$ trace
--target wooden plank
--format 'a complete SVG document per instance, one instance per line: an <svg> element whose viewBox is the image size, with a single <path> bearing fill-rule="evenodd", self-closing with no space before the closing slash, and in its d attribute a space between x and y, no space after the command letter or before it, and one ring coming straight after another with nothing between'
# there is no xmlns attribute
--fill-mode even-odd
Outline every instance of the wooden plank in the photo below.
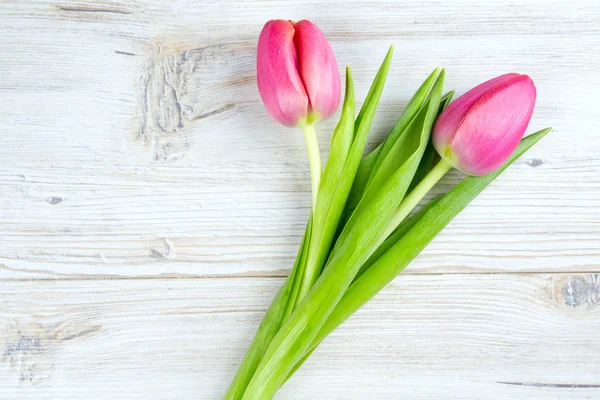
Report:
<svg viewBox="0 0 600 400"><path fill-rule="evenodd" d="M254 58L257 35L267 15L312 18L324 28L341 63L353 66L359 98L363 96L389 43L397 44L397 54L373 132L370 148L387 132L419 83L436 64L448 67L448 87L462 92L489 76L512 70L530 73L537 83L539 98L531 130L550 125L555 129L452 224L408 270L412 273L563 271L599 271L599 221L595 208L600 197L600 145L596 99L600 84L596 68L600 54L588 50L600 47L600 7L597 2L567 4L559 0L528 5L504 0L493 4L442 2L398 6L393 2L381 2L375 7L364 2L295 2L284 5L251 1L236 5L233 13L216 1L182 1L172 6L162 1L62 2L37 1L1 5L4 26L0 48L0 92L2 146L0 150L0 279L237 275L285 275L293 260L308 213L310 184L302 137L298 131L283 128L268 119L255 88ZM326 149L334 119L320 126L320 143ZM439 194L459 180L456 173L441 183ZM344 19L337 11L343 3Z"/></svg>
<svg viewBox="0 0 600 400"><path fill-rule="evenodd" d="M10 134L0 153L4 163L49 166L79 164L209 166L235 161L252 163L304 161L302 138L298 132L280 127L267 117L256 90L254 65L256 38L264 18L237 24L216 39L200 13L196 18L196 30L186 26L186 34L163 32L158 38L139 27L149 28L149 22L135 20L135 14L115 14L106 21L59 18L53 11L3 16L6 25L1 56L9 61L0 66L4 79L0 88L6 95L0 100L5 109L2 131ZM600 55L587 50L600 44L600 34L583 20L578 34L538 32L539 22L547 20L543 16L533 17L526 35L516 36L513 25L503 26L507 33L469 31L443 36L435 29L429 34L408 34L401 31L378 36L380 29L371 16L352 25L359 28L355 34L336 36L336 25L330 26L332 44L341 65L350 64L355 72L358 99L362 98L385 51L392 42L398 44L397 54L375 128L379 138L388 130L418 85L436 65L448 67L447 87L462 92L490 76L513 70L530 73L536 81L540 94L532 129L551 125L559 132L541 155L540 160L553 163L580 157L598 159L597 148L583 140L593 138L595 109L592 104L600 82L593 67L600 59ZM158 13L149 9L154 30L165 17L170 24L182 14L162 10ZM600 13L586 10L593 22L600 23ZM323 124L322 132L330 132L335 120ZM321 144L327 143L328 134L322 134ZM409 25L407 20L399 20L398 26ZM24 34L36 40L22 41Z"/></svg>
<svg viewBox="0 0 600 400"><path fill-rule="evenodd" d="M600 55L588 50L600 44L597 29L600 18L598 2L579 2L575 4L553 1L523 6L520 2L500 1L483 7L477 0L463 3L441 2L397 6L395 2L381 2L375 9L370 3L337 1L320 4L303 2L281 5L250 1L237 5L235 14L216 1L181 1L174 7L157 0L142 3L133 1L105 2L85 1L57 3L41 1L2 5L3 38L0 56L7 61L0 66L2 77L3 132L12 133L0 152L4 163L33 162L46 167L59 163L142 164L209 165L226 160L247 162L303 160L301 134L282 134L282 128L269 121L261 105L254 82L255 39L267 15L298 15L316 20L330 38L340 64L350 64L355 70L358 94L361 99L388 45L395 42L399 48L382 106L380 126L387 129L418 84L434 66L442 64L449 69L448 85L460 92L493 75L515 69L533 74L541 94L532 127L552 126L570 134L557 136L551 156L564 154L566 142L571 144L569 154L597 155L597 149L580 144L576 154L572 142L591 135L593 103L599 82L594 70ZM344 18L333 18L342 4L347 11Z"/></svg>
<svg viewBox="0 0 600 400"><path fill-rule="evenodd" d="M300 171L305 167L297 164L296 172L276 167L270 170L256 166L241 172L242 166L231 165L225 168L196 169L192 168L53 168L50 172L33 168L0 167L0 182L4 184L0 201L1 218L0 277L14 279L125 276L200 276L226 274L285 275L293 262L308 213L310 194L296 190L306 184ZM582 172L588 180L570 181L576 169L558 169L542 166L532 168L523 162L514 166L460 215L409 267L408 273L531 271L600 271L600 217L595 211L598 198L590 185L598 179L594 172ZM460 178L455 173L443 182L438 193L451 187ZM14 179L15 174L25 176L25 181ZM577 191L567 190L574 184Z"/></svg>
<svg viewBox="0 0 600 400"><path fill-rule="evenodd" d="M402 276L330 337L283 390L279 399L396 399L401 392L413 399L443 398L448 399L481 398L575 399L596 398L600 395L600 343L596 338L600 329L600 278L598 274L488 275ZM278 278L174 279L0 282L0 398L39 399L45 398L144 399L220 398L231 378L269 302L282 281Z"/></svg>

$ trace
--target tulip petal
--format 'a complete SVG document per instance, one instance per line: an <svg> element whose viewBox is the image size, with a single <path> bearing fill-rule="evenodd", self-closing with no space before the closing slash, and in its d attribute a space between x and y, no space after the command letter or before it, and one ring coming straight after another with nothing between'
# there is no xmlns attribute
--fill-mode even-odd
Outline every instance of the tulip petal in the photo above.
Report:
<svg viewBox="0 0 600 400"><path fill-rule="evenodd" d="M301 78L309 98L309 111L318 114L317 119L324 120L333 115L339 104L341 90L340 76L334 54L327 40L321 30L308 20L303 20L294 24L295 32L294 40L299 58L298 67Z"/></svg>
<svg viewBox="0 0 600 400"><path fill-rule="evenodd" d="M524 134L533 112L536 96L536 89L531 78L525 75L520 75L494 88L478 100L470 109L459 125L451 145L453 153L458 156L457 161L461 170L472 175L485 175L495 170L507 159L517 146Z"/></svg>
<svg viewBox="0 0 600 400"><path fill-rule="evenodd" d="M486 94L493 89L519 76L517 73L508 73L489 80L481 84L470 90L450 104L439 117L435 124L433 140L435 146L438 152L442 154L446 146L452 139L460 123L472 106Z"/></svg>
<svg viewBox="0 0 600 400"><path fill-rule="evenodd" d="M300 119L307 116L309 99L297 69L298 59L297 51L294 42L294 27L289 21L281 20L271 20L265 24L259 38L257 53L257 82L260 94L264 104L272 118L284 125L289 127L296 126Z"/></svg>

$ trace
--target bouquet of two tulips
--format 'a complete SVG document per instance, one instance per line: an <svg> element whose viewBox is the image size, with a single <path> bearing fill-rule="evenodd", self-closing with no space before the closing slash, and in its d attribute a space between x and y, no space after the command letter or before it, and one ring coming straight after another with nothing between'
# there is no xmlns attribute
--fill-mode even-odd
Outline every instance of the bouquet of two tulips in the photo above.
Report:
<svg viewBox="0 0 600 400"><path fill-rule="evenodd" d="M260 94L270 115L285 126L300 126L304 132L307 144L312 185L312 209L294 266L269 308L247 353L226 395L225 399L270 399L327 335L381 290L408 265L443 228L507 167L549 131L545 129L522 139L532 114L536 95L535 85L527 75L506 74L481 84L451 103L453 92L443 93L444 69L435 69L418 89L386 139L374 150L363 158L363 151L391 63L393 48L387 54L357 115L351 69L346 69L345 94L340 118L332 136L329 155L324 169L321 163L314 124L333 115L340 100L340 77L333 52L319 28L308 21L293 22L278 20L266 23L259 39L257 61L257 77ZM445 195L428 203L410 219L410 214L429 191L452 167L470 175ZM437 150L439 161L432 167Z"/></svg>

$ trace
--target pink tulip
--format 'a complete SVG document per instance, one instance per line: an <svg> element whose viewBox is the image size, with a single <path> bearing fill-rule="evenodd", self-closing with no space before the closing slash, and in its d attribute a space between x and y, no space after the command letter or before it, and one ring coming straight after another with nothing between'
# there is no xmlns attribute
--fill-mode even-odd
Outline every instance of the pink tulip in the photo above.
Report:
<svg viewBox="0 0 600 400"><path fill-rule="evenodd" d="M448 106L438 119L433 129L432 141L439 154L454 167L470 175L484 175L492 172L501 166L515 149L523 136L533 113L536 96L536 89L530 77L513 73L509 73L490 80L472 89Z"/></svg>
<svg viewBox="0 0 600 400"><path fill-rule="evenodd" d="M284 125L291 127L329 118L335 111L340 101L340 77L333 51L320 29L311 22L304 20L296 23L284 20L271 20L265 24L259 38L257 54L257 83L262 100L272 118Z"/></svg>

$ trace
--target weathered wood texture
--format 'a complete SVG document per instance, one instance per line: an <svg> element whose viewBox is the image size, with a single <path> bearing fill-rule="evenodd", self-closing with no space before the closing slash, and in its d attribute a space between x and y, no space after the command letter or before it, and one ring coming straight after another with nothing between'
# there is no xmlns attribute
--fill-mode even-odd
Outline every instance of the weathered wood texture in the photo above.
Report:
<svg viewBox="0 0 600 400"><path fill-rule="evenodd" d="M56 1L0 2L0 387L0 399L117 398L170 399L220 397L238 363L265 308L293 261L309 210L310 184L302 133L270 122L256 91L254 64L257 34L267 18L311 19L323 28L341 64L353 67L358 99L363 97L390 43L396 43L396 55L369 143L371 149L388 131L418 85L436 65L448 68L447 87L461 93L485 79L510 70L530 74L538 87L538 101L530 132L551 125L555 130L472 203L407 269L407 273L326 343L281 393L280 398L317 399L445 399L482 398L583 399L600 397L599 299L600 245L600 109L596 102L600 87L600 4L596 1L429 1L412 3L389 1ZM319 126L319 141L325 150L335 118ZM435 190L443 193L461 178L453 172Z"/></svg>
<svg viewBox="0 0 600 400"><path fill-rule="evenodd" d="M330 39L340 63L353 66L358 96L362 98L389 44L398 46L371 143L377 142L393 124L411 94L434 66L442 65L448 68L448 87L461 92L490 76L513 70L533 75L540 95L530 131L552 125L555 130L471 206L410 268L410 272L522 271L597 270L600 253L600 219L595 208L600 197L600 167L599 112L595 99L600 90L597 68L600 64L600 8L597 3L544 2L526 5L498 2L484 5L449 2L413 5L390 2L330 2L326 5L313 2L245 2L223 7L221 2L32 2L1 5L3 27L0 48L0 96L2 145L0 149L1 223L0 276L12 279L115 276L161 276L237 274L283 275L293 260L308 213L310 185L302 134L297 130L283 128L269 120L256 91L254 64L256 37L266 17L314 18ZM326 149L333 120L319 127L321 146ZM457 180L451 177L442 183L442 190Z"/></svg>
<svg viewBox="0 0 600 400"><path fill-rule="evenodd" d="M597 398L600 388L600 340L600 283L598 274L474 275L453 274L434 276L408 275L397 278L393 284L331 336L281 392L281 399L396 399L402 396L413 399ZM0 366L0 398L17 398L159 399L219 398L225 389L268 304L282 280L271 278L215 278L211 279L145 279L129 280L5 282L0 298L3 315L0 326L5 346Z"/></svg>

